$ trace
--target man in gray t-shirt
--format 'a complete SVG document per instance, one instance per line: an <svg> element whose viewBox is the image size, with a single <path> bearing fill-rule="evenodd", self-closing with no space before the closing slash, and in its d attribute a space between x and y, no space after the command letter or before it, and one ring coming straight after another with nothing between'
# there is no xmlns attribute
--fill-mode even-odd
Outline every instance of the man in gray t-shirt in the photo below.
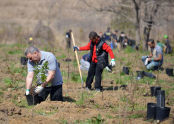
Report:
<svg viewBox="0 0 174 124"><path fill-rule="evenodd" d="M163 63L163 51L161 47L155 43L153 39L151 39L148 41L148 45L151 49L151 52L149 56L142 56L142 60L145 65L147 69L156 69L160 67Z"/></svg>
<svg viewBox="0 0 174 124"><path fill-rule="evenodd" d="M50 99L53 101L61 101L63 100L62 93L62 84L63 82L61 74L58 63L55 56L52 53L43 51L39 51L38 48L32 46L28 48L27 48L25 52L25 55L28 59L27 67L28 69L28 73L26 79L26 96L30 95L30 89L32 85L33 77L34 79L34 74L37 74L37 85L38 85L34 90L37 95L38 99L38 103L39 103L45 100L50 93Z"/></svg>

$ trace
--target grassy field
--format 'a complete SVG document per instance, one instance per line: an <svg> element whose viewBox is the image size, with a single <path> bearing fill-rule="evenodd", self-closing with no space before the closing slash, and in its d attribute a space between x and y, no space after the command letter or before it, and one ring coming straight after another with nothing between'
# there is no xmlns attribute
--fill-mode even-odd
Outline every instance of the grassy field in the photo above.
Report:
<svg viewBox="0 0 174 124"><path fill-rule="evenodd" d="M9 44L11 45L0 44L0 50L1 54L0 61L1 64L0 71L0 123L12 123L16 124L29 123L49 123L54 124L58 123L63 124L98 124L102 123L107 124L113 123L114 124L148 124L155 123L155 120L146 120L147 103L152 102L156 102L156 98L150 96L150 86L161 86L164 91L165 89L166 97L166 106L171 108L170 117L162 122L162 124L173 124L174 110L174 97L173 99L174 91L174 77L169 77L165 72L166 67L173 68L174 64L174 54L170 55L164 55L164 62L163 66L164 70L150 72L156 75L157 79L152 79L145 77L140 80L136 80L136 70L147 71L141 61L141 56L149 54L147 53L149 52L137 51L129 47L123 50L119 51L115 48L114 52L116 59L116 66L111 73L104 70L102 77L102 83L104 90L103 92L87 91L81 88L81 82L75 57L73 50L71 49L69 53L64 47L52 48L39 46L39 49L53 52L59 61L61 66L61 70L64 82L63 87L64 102L52 102L48 99L44 102L35 106L28 106L25 97L25 79L27 72L27 67L20 64L20 58L23 54L24 51L27 46L26 44ZM127 66L130 67L130 75L125 75L122 71L123 66ZM84 83L87 76L87 71L82 71ZM73 59L69 63L65 61L66 57ZM79 58L86 52L78 52ZM70 68L68 73L68 63ZM128 85L125 89L123 85Z"/></svg>

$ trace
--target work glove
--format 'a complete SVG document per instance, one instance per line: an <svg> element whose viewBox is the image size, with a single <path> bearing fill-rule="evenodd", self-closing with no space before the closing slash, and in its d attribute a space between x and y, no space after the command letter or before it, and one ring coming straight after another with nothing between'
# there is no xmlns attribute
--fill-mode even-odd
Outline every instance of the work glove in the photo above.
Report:
<svg viewBox="0 0 174 124"><path fill-rule="evenodd" d="M79 51L79 47L75 46L73 48L74 52L75 50Z"/></svg>
<svg viewBox="0 0 174 124"><path fill-rule="evenodd" d="M115 59L111 59L110 65L113 67L115 66Z"/></svg>
<svg viewBox="0 0 174 124"><path fill-rule="evenodd" d="M107 66L105 67L108 72L112 72L112 68L111 68Z"/></svg>
<svg viewBox="0 0 174 124"><path fill-rule="evenodd" d="M44 88L44 86L43 88L40 84L40 86L37 86L34 91L36 94L40 93Z"/></svg>
<svg viewBox="0 0 174 124"><path fill-rule="evenodd" d="M29 95L30 94L30 90L28 89L26 89L26 93L24 94Z"/></svg>

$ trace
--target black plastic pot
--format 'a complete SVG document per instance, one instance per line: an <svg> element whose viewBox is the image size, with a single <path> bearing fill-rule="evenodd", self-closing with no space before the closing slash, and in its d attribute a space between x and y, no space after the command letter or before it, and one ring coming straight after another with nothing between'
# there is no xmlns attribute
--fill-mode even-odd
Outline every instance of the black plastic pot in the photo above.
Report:
<svg viewBox="0 0 174 124"><path fill-rule="evenodd" d="M35 105L41 102L39 100L38 98L38 95L26 95L26 97L28 105Z"/></svg>
<svg viewBox="0 0 174 124"><path fill-rule="evenodd" d="M165 107L165 91L163 90L157 90L157 107Z"/></svg>
<svg viewBox="0 0 174 124"><path fill-rule="evenodd" d="M26 65L28 60L29 59L25 57L21 57L20 61L22 65Z"/></svg>
<svg viewBox="0 0 174 124"><path fill-rule="evenodd" d="M173 69L169 68L166 68L166 74L169 76L174 76L173 73Z"/></svg>
<svg viewBox="0 0 174 124"><path fill-rule="evenodd" d="M156 107L156 115L155 119L158 120L162 121L167 118L169 117L170 112L170 108L168 107Z"/></svg>
<svg viewBox="0 0 174 124"><path fill-rule="evenodd" d="M148 103L147 106L147 119L155 119L156 115L156 103Z"/></svg>
<svg viewBox="0 0 174 124"><path fill-rule="evenodd" d="M136 71L137 73L137 79L142 79L144 76L144 71Z"/></svg>
<svg viewBox="0 0 174 124"><path fill-rule="evenodd" d="M123 67L123 73L127 74L128 76L129 74L129 67Z"/></svg>
<svg viewBox="0 0 174 124"><path fill-rule="evenodd" d="M162 87L157 86L159 87L152 86L154 87L150 87L151 91L151 96L157 96L157 91L162 89L160 88Z"/></svg>

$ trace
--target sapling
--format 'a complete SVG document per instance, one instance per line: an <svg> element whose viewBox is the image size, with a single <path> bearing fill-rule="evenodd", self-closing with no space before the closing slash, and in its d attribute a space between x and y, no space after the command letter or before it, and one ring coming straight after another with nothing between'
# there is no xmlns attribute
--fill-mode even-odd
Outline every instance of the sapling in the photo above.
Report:
<svg viewBox="0 0 174 124"><path fill-rule="evenodd" d="M45 82L47 77L46 75L48 70L48 61L47 61L42 65L44 66L38 66L38 64L34 66L34 71L35 75L34 78L34 82L38 82L34 84L35 86L39 84L41 84ZM34 89L36 88L31 88L31 93L30 91L31 95L35 96L33 95L35 95Z"/></svg>
<svg viewBox="0 0 174 124"><path fill-rule="evenodd" d="M34 72L36 76L35 75L35 79L38 78L38 77L40 74L40 78L41 82L39 82L40 84L46 81L46 77L47 78L46 74L48 70L48 61L46 61L41 68L37 65L35 66L34 67Z"/></svg>

